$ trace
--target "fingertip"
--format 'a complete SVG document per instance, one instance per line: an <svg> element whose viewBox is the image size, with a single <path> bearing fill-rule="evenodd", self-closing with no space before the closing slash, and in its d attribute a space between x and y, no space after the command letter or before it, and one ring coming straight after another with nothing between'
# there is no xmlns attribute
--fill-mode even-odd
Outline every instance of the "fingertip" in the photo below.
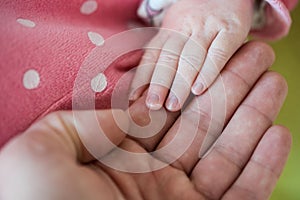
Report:
<svg viewBox="0 0 300 200"><path fill-rule="evenodd" d="M173 111L174 112L180 110L181 107L178 99L176 96L171 94L168 98L166 102L166 107L169 111Z"/></svg>
<svg viewBox="0 0 300 200"><path fill-rule="evenodd" d="M130 90L128 98L129 101L135 101L140 97L141 97L147 86L146 85L141 87L140 87L136 89L132 88Z"/></svg>
<svg viewBox="0 0 300 200"><path fill-rule="evenodd" d="M127 112L121 109L113 109L111 110L113 119L117 126L120 130L126 134L129 129L130 122Z"/></svg>
<svg viewBox="0 0 300 200"><path fill-rule="evenodd" d="M147 96L146 100L146 104L149 109L152 110L159 110L162 106L161 102L160 104L160 99L159 95L158 95L154 93L149 93Z"/></svg>
<svg viewBox="0 0 300 200"><path fill-rule="evenodd" d="M138 95L134 92L130 94L128 98L129 101L136 101L138 99L139 95Z"/></svg>
<svg viewBox="0 0 300 200"><path fill-rule="evenodd" d="M196 83L196 85L195 83L191 89L192 93L197 96L198 95L200 95L204 92L205 88L203 84L201 83Z"/></svg>
<svg viewBox="0 0 300 200"><path fill-rule="evenodd" d="M286 147L288 151L291 149L292 143L292 136L290 130L286 127L282 125L274 125L268 129L266 134L273 134L273 137L275 137L279 144L280 142L282 147L283 146Z"/></svg>
<svg viewBox="0 0 300 200"><path fill-rule="evenodd" d="M266 60L267 63L268 61L268 65L272 65L272 64L274 61L276 56L274 51L272 47L268 44L264 42L260 41L251 41L247 43L248 48L254 50L253 52L257 53L258 56L264 56Z"/></svg>

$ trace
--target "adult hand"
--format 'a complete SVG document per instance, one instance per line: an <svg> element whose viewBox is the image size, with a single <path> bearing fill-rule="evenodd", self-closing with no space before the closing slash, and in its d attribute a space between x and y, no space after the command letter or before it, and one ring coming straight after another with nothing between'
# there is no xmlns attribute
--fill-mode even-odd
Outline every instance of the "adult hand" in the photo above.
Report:
<svg viewBox="0 0 300 200"><path fill-rule="evenodd" d="M291 138L289 132L285 127L271 125L284 101L287 91L287 87L283 78L274 72L265 72L274 60L273 51L265 44L255 42L244 45L230 61L214 85L203 95L195 98L178 118L178 113L168 113L166 125L159 134L147 139L139 139L127 136L122 130L131 130L131 124L125 112L118 110L104 110L96 111L98 122L95 123L93 111L74 111L83 120L74 121L74 116L72 112L57 112L49 115L33 125L24 133L14 139L0 151L0 198L5 200L20 199L25 200L46 199L73 199L173 199L267 199L271 193L282 170L290 148ZM132 173L122 172L109 168L93 157L104 158L115 153L115 146L105 143L100 146L94 145L100 141L90 136L98 133L99 123L107 137L117 146L131 152L150 152L167 144L181 129L188 136L194 118L200 115L201 120L197 129L197 134L190 146L181 157L171 164L161 169L145 173ZM217 84L221 82L225 85L226 103L225 124L213 123L218 127L208 131L211 118L210 94L218 91ZM148 110L144 104L145 95L131 106L130 113L137 124L146 124L148 117ZM210 144L222 131L220 136L209 151L203 156L198 155L205 137ZM89 153L79 138L85 138L86 142L97 149L97 155ZM164 162L173 156L171 151L155 158ZM222 117L217 114L213 120L218 122ZM179 122L183 117L187 119L184 124ZM118 116L118 125L114 120L114 116ZM186 144L184 138L178 146ZM140 163L135 164L151 165L151 163Z"/></svg>

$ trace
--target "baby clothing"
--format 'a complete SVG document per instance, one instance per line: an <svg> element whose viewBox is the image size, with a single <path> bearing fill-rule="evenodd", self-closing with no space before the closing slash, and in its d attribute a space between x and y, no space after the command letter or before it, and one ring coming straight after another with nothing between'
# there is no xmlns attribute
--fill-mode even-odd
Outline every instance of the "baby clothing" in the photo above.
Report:
<svg viewBox="0 0 300 200"><path fill-rule="evenodd" d="M105 40L111 36L137 26L142 26L136 13L140 0L21 0L0 0L0 71L0 147L11 138L27 129L33 122L51 112L58 110L72 110L72 103L73 87L79 71L85 60L95 48L105 46ZM95 107L99 109L110 108L111 104L110 99L115 86L125 70L111 67L104 70L99 69L99 75L90 81L89 89L95 93L96 97ZM87 91L82 91L82 101L89 101L85 97ZM99 56L96 61L108 59L104 56ZM129 40L119 44L124 46L132 42Z"/></svg>
<svg viewBox="0 0 300 200"><path fill-rule="evenodd" d="M251 34L257 37L269 40L273 40L281 38L288 34L291 24L291 20L289 12L291 10L296 6L298 0L254 0L255 3L254 8L254 13ZM139 6L138 14L144 21L152 25L156 26L160 26L164 16L170 6L180 0L143 0L140 7Z"/></svg>
<svg viewBox="0 0 300 200"><path fill-rule="evenodd" d="M87 57L98 47L105 46L107 39L115 34L137 27L145 26L136 14L138 9L139 16L148 21L154 20L155 25L158 16L163 17L164 10L176 2L172 0L149 0L141 2L140 0L14 0L0 0L0 67L1 71L0 76L0 148L11 138L27 129L33 122L51 112L59 110L72 110L72 98L75 90L80 92L76 94L81 98L83 103L90 100L86 97L87 92L93 92L95 99L95 109L111 108L111 99L113 92L121 93L128 88L129 80L124 84L117 83L127 71L134 67L129 58L122 61L125 68L117 67L113 64L107 68L103 68L110 55L98 55L92 58L91 66L96 62L100 72L90 80L88 89L77 90L74 85L80 69L83 64L90 64L85 62ZM296 0L265 0L268 4L263 8L266 19L264 26L261 30L252 30L253 34L266 38L275 39L284 36L288 31L291 22L288 10L295 6ZM131 38L120 42L111 47L112 51L116 48L123 47L134 42L137 38Z"/></svg>

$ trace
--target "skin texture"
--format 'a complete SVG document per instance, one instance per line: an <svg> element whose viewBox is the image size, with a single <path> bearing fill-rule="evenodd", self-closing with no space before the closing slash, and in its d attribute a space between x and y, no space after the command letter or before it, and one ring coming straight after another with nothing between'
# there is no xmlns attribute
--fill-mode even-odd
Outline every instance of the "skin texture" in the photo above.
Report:
<svg viewBox="0 0 300 200"><path fill-rule="evenodd" d="M144 82L150 83L146 104L150 109L157 110L161 108L165 102L167 110L176 111L180 110L191 92L196 95L202 94L215 80L226 63L234 53L244 42L251 27L253 11L253 0L244 1L236 0L229 2L225 0L181 0L170 7L163 20L162 27L176 32L163 30L151 41L140 64L146 66L138 70L132 84L131 99L135 100L141 95L147 86L139 87ZM178 33L183 35L182 37Z"/></svg>
<svg viewBox="0 0 300 200"><path fill-rule="evenodd" d="M166 124L159 134L143 140L127 136L123 131L130 130L132 125L128 118L128 112L137 124L144 125L149 118L145 101L145 95L131 105L129 112L119 110L102 110L96 111L97 120L89 120L95 113L91 111L74 111L83 119L74 122L74 113L65 111L52 113L34 124L25 132L8 143L0 153L0 198L8 200L17 199L29 200L48 199L79 199L173 199L267 199L271 193L282 171L290 149L291 139L289 132L286 128L272 124L281 107L287 93L287 86L285 80L276 73L266 71L274 59L274 55L270 47L262 43L254 42L245 45L236 53L224 69L214 84L201 97L195 97L182 113L168 111ZM197 128L197 134L192 144L187 150L177 161L166 167L156 171L145 173L129 173L117 171L105 166L98 161L87 151L80 138L84 137L90 145L97 144L96 139L88 136L98 133L94 127L99 123L108 138L116 145L128 151L137 152L149 152L163 146L171 140L181 127L187 136L192 125L192 119L199 115L203 117ZM215 123L222 128L206 132L208 128L206 121L211 117L209 93L219 92L216 86L221 81L227 94L225 124ZM114 147L103 143L97 146L97 158L103 158L107 157L115 152ZM221 133L211 149L199 158L199 151L205 135L209 138L208 143L216 139L217 130ZM155 157L159 160L166 161L172 155L172 151ZM187 122L180 125L180 121L183 117L187 117ZM118 126L114 120L113 111L118 117ZM218 121L221 115L216 114L213 120ZM197 104L202 105L197 110ZM146 163L136 163L137 165Z"/></svg>

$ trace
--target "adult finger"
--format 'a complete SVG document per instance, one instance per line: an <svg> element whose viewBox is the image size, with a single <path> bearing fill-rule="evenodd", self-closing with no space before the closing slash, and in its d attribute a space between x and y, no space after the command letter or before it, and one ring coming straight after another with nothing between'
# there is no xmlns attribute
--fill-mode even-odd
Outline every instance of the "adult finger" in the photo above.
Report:
<svg viewBox="0 0 300 200"><path fill-rule="evenodd" d="M165 135L173 124L179 115L179 112L170 112L162 108L159 110L151 110L146 106L145 101L147 91L145 94L134 102L129 108L127 112L130 120L128 132L128 136L133 136L132 139L140 144L145 149L150 152L154 150L157 145Z"/></svg>
<svg viewBox="0 0 300 200"><path fill-rule="evenodd" d="M271 126L277 115L283 103L287 93L287 85L283 78L274 72L268 72L262 77L251 91L250 93L236 111L221 135L212 147L202 159L197 164L193 170L191 177L195 184L197 190L202 192L206 196L212 199L219 199L240 174L266 130Z"/></svg>
<svg viewBox="0 0 300 200"><path fill-rule="evenodd" d="M123 140L125 136L114 121L113 113L119 116L118 121L119 125L126 127L128 121L124 112L119 110L105 110L94 113L93 111L80 111L76 113L82 116L83 121L74 122L74 117L70 111L64 112L57 112L49 115L37 122L22 134L13 139L0 151L0 199L22 199L26 200L45 199L85 199L96 198L100 196L106 199L114 199L117 195L121 196L119 191L112 182L104 173L96 173L95 169L88 168L88 165L82 165L86 162L93 161L97 157L104 156L113 149L113 145L109 144L102 140L108 137L116 146ZM89 134L82 137L91 145L99 145L92 155L87 150L91 148L84 145L77 134L80 133ZM99 124L102 127L103 133L98 129ZM76 190L72 191L65 188L76 188Z"/></svg>
<svg viewBox="0 0 300 200"><path fill-rule="evenodd" d="M20 152L21 158L23 154L45 156L62 156L69 157L80 162L89 162L106 154L123 140L126 134L122 131L128 129L129 124L127 116L123 110L102 110L100 111L63 111L51 113L31 126L28 130L19 136L5 147L3 151L6 152Z"/></svg>
<svg viewBox="0 0 300 200"><path fill-rule="evenodd" d="M223 199L269 199L270 196L281 174L288 156L291 146L291 136L289 132L286 128L279 126L273 126L267 130L264 136L260 141L253 154L249 160L246 166L243 170L239 177L230 188L223 196Z"/></svg>

